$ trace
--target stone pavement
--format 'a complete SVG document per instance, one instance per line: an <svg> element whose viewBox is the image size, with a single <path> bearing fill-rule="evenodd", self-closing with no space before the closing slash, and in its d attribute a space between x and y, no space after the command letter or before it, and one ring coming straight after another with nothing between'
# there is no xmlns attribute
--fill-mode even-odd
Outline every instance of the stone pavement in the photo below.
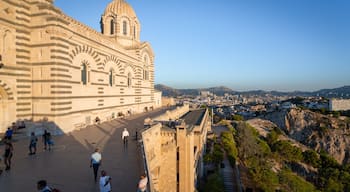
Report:
<svg viewBox="0 0 350 192"><path fill-rule="evenodd" d="M133 140L136 130L141 130L143 127L144 118L151 117L164 113L167 109L162 108L151 112L134 115L123 119L118 119L85 128L65 135L53 137L55 144L52 151L44 151L41 137L39 137L37 154L32 156L28 156L28 150L29 138L20 139L14 143L14 152L12 170L0 174L0 191L5 192L36 191L36 182L41 179L46 179L51 186L58 188L64 192L99 192L98 183L94 183L93 172L90 166L90 156L97 146L102 154L102 165L99 171L106 170L108 175L112 176L112 187L113 191L122 192L135 192L140 174L144 173L143 161L141 157L140 148L137 141ZM124 148L121 138L121 133L124 127L127 127L130 133L129 144L127 148ZM0 154L3 154L4 146L0 145ZM4 168L3 161L0 167Z"/></svg>

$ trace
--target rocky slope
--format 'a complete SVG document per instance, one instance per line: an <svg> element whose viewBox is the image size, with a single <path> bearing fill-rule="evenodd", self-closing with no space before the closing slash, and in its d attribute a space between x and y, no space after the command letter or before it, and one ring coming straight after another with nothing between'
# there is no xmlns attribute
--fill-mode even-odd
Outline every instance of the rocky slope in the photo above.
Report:
<svg viewBox="0 0 350 192"><path fill-rule="evenodd" d="M324 150L334 157L338 162L343 164L350 163L350 123L349 119L345 119L335 118L306 110L298 109L292 109L288 110L284 110L267 114L261 118L269 120L276 124L279 127L291 138L317 151Z"/></svg>

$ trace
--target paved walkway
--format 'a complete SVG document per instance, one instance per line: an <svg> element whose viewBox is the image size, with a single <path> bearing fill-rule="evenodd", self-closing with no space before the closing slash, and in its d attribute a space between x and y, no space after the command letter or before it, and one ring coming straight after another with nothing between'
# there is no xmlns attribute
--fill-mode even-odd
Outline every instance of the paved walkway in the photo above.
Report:
<svg viewBox="0 0 350 192"><path fill-rule="evenodd" d="M140 148L135 140L130 137L128 148L124 148L121 138L121 133L124 127L127 127L131 135L134 136L136 131L143 128L144 118L156 116L162 113L167 109L160 109L150 112L131 116L125 119L118 119L95 126L90 126L86 128L66 135L53 137L55 144L52 151L43 151L43 146L41 138L39 136L38 149L37 154L33 156L28 156L28 149L29 139L20 139L14 143L14 152L12 169L7 172L4 171L0 177L0 191L8 192L31 191L36 191L36 182L41 179L46 179L51 186L61 189L64 192L95 192L99 191L98 184L94 182L93 173L92 169L89 167L91 154L96 147L100 148L102 155L102 165L100 169L106 170L108 174L112 177L112 185L113 191L122 192L132 192L136 191L136 187L140 174L144 172L143 163L140 153ZM3 154L4 146L0 146L0 154ZM0 167L4 167L2 161Z"/></svg>

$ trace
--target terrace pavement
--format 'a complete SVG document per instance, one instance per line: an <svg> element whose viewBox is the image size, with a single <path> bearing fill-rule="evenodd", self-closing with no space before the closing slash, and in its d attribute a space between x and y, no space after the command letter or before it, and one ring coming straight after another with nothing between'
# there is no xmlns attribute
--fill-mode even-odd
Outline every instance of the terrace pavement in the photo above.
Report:
<svg viewBox="0 0 350 192"><path fill-rule="evenodd" d="M162 108L147 113L143 113L130 116L124 119L115 119L111 121L92 126L63 135L53 137L55 144L51 151L44 151L41 136L38 136L37 155L28 156L28 152L29 138L18 138L14 142L14 155L12 161L12 167L10 171L4 171L0 176L0 192L36 191L36 182L41 179L47 180L49 185L59 189L63 192L95 192L99 191L99 186L94 181L92 168L89 167L90 163L90 157L96 147L98 147L102 155L102 164L99 171L106 170L108 175L112 178L111 182L113 191L128 192L135 192L137 189L137 184L140 176L144 171L143 161L141 155L139 143L133 137L137 130L143 129L144 118L153 117L165 112L169 108ZM131 137L130 136L128 147L124 148L121 138L121 133L125 126L129 130ZM0 154L3 154L4 146L0 145ZM3 170L3 161L0 166Z"/></svg>

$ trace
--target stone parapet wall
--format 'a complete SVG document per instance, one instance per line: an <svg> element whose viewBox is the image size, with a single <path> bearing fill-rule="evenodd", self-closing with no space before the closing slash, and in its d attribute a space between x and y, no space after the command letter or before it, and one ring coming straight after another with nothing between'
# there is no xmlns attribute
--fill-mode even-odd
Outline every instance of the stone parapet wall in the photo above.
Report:
<svg viewBox="0 0 350 192"><path fill-rule="evenodd" d="M178 107L175 109L166 111L165 113L153 118L152 120L155 121L165 121L174 120L178 119L184 115L189 112L189 105L183 105L185 106Z"/></svg>

